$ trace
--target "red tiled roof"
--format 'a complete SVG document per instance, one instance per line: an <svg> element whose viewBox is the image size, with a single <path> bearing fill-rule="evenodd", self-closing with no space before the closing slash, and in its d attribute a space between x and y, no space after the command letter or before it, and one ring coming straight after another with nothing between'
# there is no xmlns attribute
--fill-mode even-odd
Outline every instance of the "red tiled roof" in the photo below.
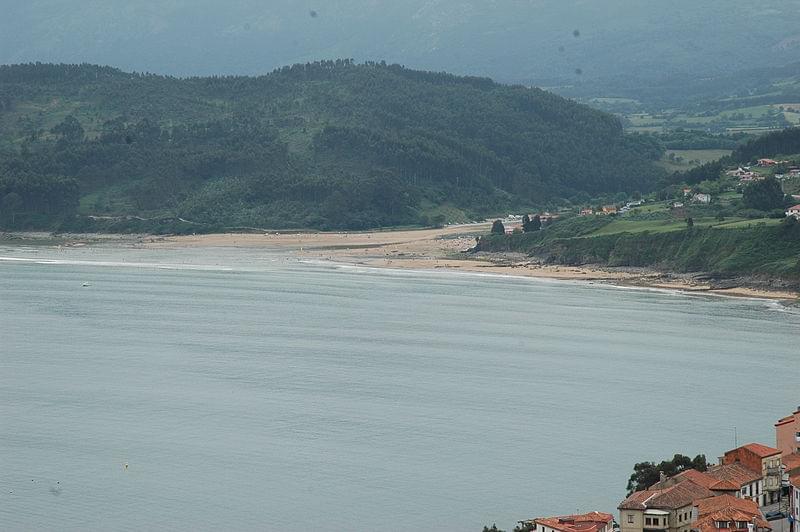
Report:
<svg viewBox="0 0 800 532"><path fill-rule="evenodd" d="M759 480L762 478L761 474L754 471L737 463L714 466L708 469L706 475L718 481L726 481L736 485L740 488L746 485Z"/></svg>
<svg viewBox="0 0 800 532"><path fill-rule="evenodd" d="M666 487L666 482L657 484L649 489L634 493L621 503L617 508L621 509L632 509L643 510L651 508L671 510L689 506L696 500L716 496L713 492L691 480L687 479Z"/></svg>
<svg viewBox="0 0 800 532"><path fill-rule="evenodd" d="M717 530L715 521L742 522L751 523L755 517L757 527L770 529L769 525L762 515L756 502L748 499L740 499L730 495L724 495L702 500L696 503L698 511L698 519L692 523L692 528L704 532L713 532ZM747 530L736 526L721 530Z"/></svg>
<svg viewBox="0 0 800 532"><path fill-rule="evenodd" d="M570 515L544 518L538 518L531 520L537 524L565 532L596 532L612 523L614 518L611 514L594 511L587 514Z"/></svg>
<svg viewBox="0 0 800 532"><path fill-rule="evenodd" d="M714 484L716 479L702 472L693 469L689 469L675 476L677 477L681 477L685 479L690 480L696 484L706 488L710 488Z"/></svg>
<svg viewBox="0 0 800 532"><path fill-rule="evenodd" d="M739 448L746 449L762 458L770 457L776 454L780 454L782 452L779 450L762 444L754 443L750 443Z"/></svg>
<svg viewBox="0 0 800 532"><path fill-rule="evenodd" d="M789 208L789 212L790 211L800 210L800 204L794 206Z"/></svg>
<svg viewBox="0 0 800 532"><path fill-rule="evenodd" d="M652 491L659 490L664 490L681 482L688 480L693 482L698 485L706 488L710 488L712 484L716 483L717 479L706 475L706 474L693 469L689 469L673 476L660 481L647 488Z"/></svg>
<svg viewBox="0 0 800 532"><path fill-rule="evenodd" d="M782 462L786 467L786 471L800 470L800 453L794 453L782 457Z"/></svg>
<svg viewBox="0 0 800 532"><path fill-rule="evenodd" d="M738 491L742 487L737 484L729 480L719 480L709 487L712 491Z"/></svg>
<svg viewBox="0 0 800 532"><path fill-rule="evenodd" d="M618 507L618 509L640 510L644 510L648 507L644 503L656 493L648 490L644 490L635 492L628 496Z"/></svg>

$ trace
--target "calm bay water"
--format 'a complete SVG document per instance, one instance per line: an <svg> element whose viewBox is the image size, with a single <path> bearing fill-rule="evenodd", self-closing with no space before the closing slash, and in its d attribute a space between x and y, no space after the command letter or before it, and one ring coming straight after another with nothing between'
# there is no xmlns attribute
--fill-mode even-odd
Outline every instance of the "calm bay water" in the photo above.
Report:
<svg viewBox="0 0 800 532"><path fill-rule="evenodd" d="M712 457L733 446L734 425L740 439L774 443L773 422L800 403L799 314L771 302L703 297L584 284L445 273L381 271L299 263L263 251L222 249L163 251L94 248L65 251L0 247L0 358L0 529L98 529L435 530L476 531L493 522L510 529L517 518L591 510L615 512L634 462L702 452Z"/></svg>

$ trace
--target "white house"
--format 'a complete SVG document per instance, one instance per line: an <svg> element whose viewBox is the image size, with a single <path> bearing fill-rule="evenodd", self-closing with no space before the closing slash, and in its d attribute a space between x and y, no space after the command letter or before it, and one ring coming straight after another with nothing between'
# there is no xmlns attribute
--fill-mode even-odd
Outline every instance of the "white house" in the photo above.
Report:
<svg viewBox="0 0 800 532"><path fill-rule="evenodd" d="M692 200L694 203L709 204L711 203L711 194L699 193L693 196Z"/></svg>
<svg viewBox="0 0 800 532"><path fill-rule="evenodd" d="M786 212L786 216L789 217L796 217L794 218L800 219L800 204L799 204L789 208Z"/></svg>

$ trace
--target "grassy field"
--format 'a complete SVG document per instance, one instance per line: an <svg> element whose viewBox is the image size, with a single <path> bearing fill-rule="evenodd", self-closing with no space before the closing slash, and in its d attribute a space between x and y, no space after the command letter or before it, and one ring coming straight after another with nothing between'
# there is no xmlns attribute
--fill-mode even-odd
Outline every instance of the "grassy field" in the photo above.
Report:
<svg viewBox="0 0 800 532"><path fill-rule="evenodd" d="M722 150L710 149L708 150L667 150L665 155L659 163L663 167L670 172L679 171L683 171L709 162L714 161L731 154L731 150Z"/></svg>
<svg viewBox="0 0 800 532"><path fill-rule="evenodd" d="M662 233L685 230L687 226L686 221L675 219L649 220L633 220L622 218L613 221L609 224L586 236L592 237L623 233ZM723 221L719 221L714 217L693 218L695 227L711 227L725 229L731 229L753 227L762 225L771 226L778 225L783 220L766 218L760 219L734 218L728 218Z"/></svg>
<svg viewBox="0 0 800 532"><path fill-rule="evenodd" d="M532 254L552 263L577 265L584 264L603 264L609 266L650 267L681 272L710 272L777 277L795 282L800 280L800 224L790 225L779 219L751 219L731 218L720 223L715 218L695 217L694 227L689 229L683 221L671 219L639 220L621 218L609 220L598 216L564 220L552 228L542 232L513 235L491 235L481 238L479 246L480 251L514 251ZM589 228L590 232L579 232L580 227Z"/></svg>
<svg viewBox="0 0 800 532"><path fill-rule="evenodd" d="M664 132L677 128L699 129L706 130L710 129L719 132L751 132L756 133L786 127L784 120L791 125L800 125L800 104L788 102L783 103L760 105L745 105L713 114L699 113L695 114L677 111L654 114L643 112L632 113L622 115L625 120L626 130L630 132Z"/></svg>

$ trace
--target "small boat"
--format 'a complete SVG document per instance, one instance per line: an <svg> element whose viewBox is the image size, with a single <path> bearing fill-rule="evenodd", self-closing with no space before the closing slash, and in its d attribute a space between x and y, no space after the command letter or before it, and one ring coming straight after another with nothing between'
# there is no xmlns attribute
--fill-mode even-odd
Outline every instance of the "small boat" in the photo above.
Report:
<svg viewBox="0 0 800 532"><path fill-rule="evenodd" d="M89 282L84 282L82 285L82 287L87 287L91 286Z"/></svg>

